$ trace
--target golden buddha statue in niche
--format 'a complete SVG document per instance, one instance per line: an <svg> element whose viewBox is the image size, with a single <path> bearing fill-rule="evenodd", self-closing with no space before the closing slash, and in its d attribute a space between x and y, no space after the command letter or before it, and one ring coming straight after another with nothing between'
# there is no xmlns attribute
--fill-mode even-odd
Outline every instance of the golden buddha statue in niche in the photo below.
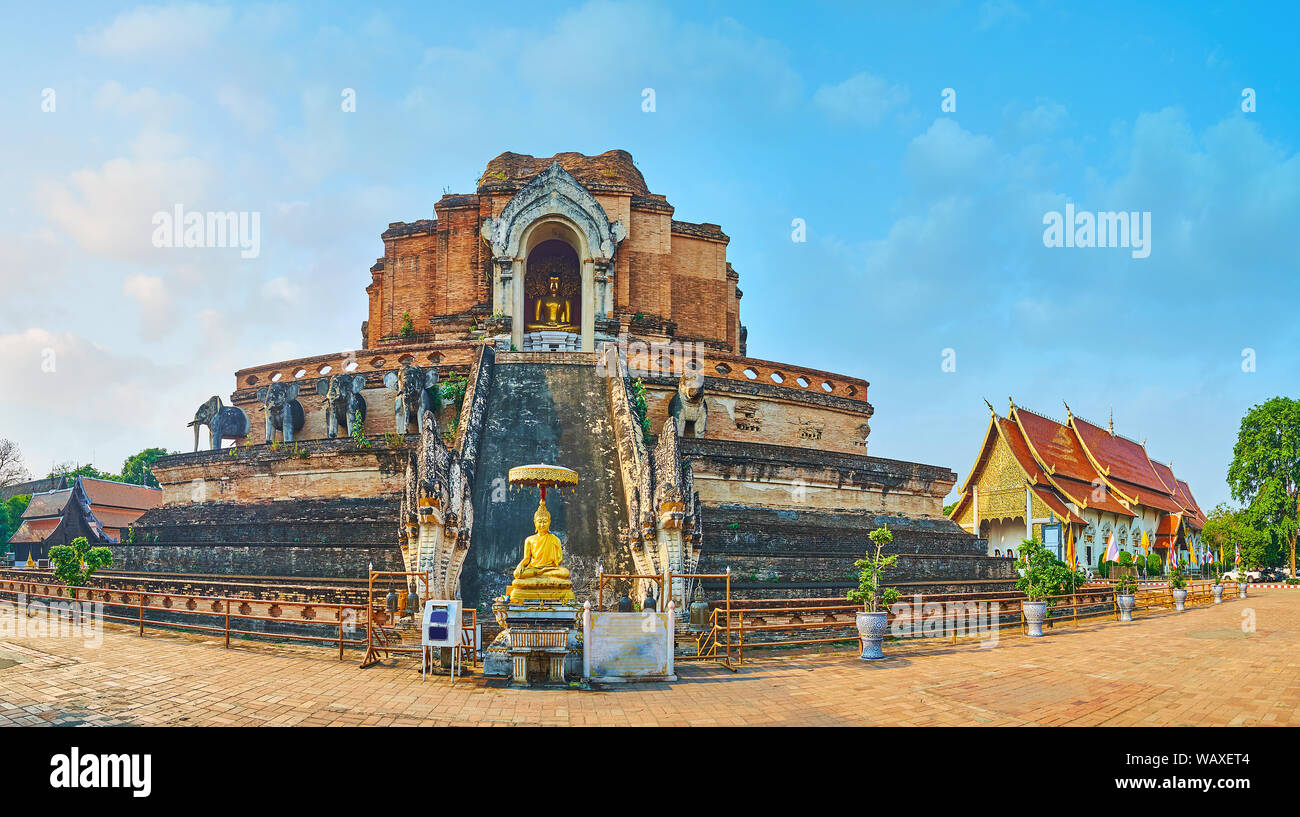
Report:
<svg viewBox="0 0 1300 817"><path fill-rule="evenodd" d="M546 294L537 298L534 308L534 321L526 325L529 331L579 331L572 324L572 311L570 299L560 296L560 277L550 276Z"/></svg>
<svg viewBox="0 0 1300 817"><path fill-rule="evenodd" d="M513 574L514 578L508 592L511 603L518 603L531 600L570 601L574 599L569 570L562 566L563 554L560 539L549 530L551 518L543 496L534 515L535 533L525 539L523 557Z"/></svg>

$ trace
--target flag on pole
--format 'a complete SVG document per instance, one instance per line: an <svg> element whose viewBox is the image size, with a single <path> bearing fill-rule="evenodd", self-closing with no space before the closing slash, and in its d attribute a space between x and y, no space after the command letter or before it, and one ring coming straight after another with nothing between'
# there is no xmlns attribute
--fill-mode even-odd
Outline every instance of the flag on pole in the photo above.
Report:
<svg viewBox="0 0 1300 817"><path fill-rule="evenodd" d="M1112 530L1109 537L1106 550L1103 559L1105 561L1112 561L1117 562L1119 558L1119 549L1116 540L1114 531Z"/></svg>
<svg viewBox="0 0 1300 817"><path fill-rule="evenodd" d="M1198 566L1197 555L1194 547L1189 547L1189 566L1194 567Z"/></svg>
<svg viewBox="0 0 1300 817"><path fill-rule="evenodd" d="M1074 540L1072 526L1067 526L1066 563L1073 570L1078 570L1079 567L1077 557Z"/></svg>
<svg viewBox="0 0 1300 817"><path fill-rule="evenodd" d="M1141 546L1145 555L1149 555L1150 544L1146 530L1143 530L1141 540Z"/></svg>
<svg viewBox="0 0 1300 817"><path fill-rule="evenodd" d="M1178 554L1176 546L1170 547L1170 553L1169 560L1171 568L1178 568L1179 565L1178 560Z"/></svg>
<svg viewBox="0 0 1300 817"><path fill-rule="evenodd" d="M1206 550L1205 557L1206 557L1205 561L1208 566L1214 564L1214 555L1213 551L1207 548Z"/></svg>
<svg viewBox="0 0 1300 817"><path fill-rule="evenodd" d="M1241 556L1239 544L1236 547L1236 552L1235 556L1234 563L1239 566L1241 561Z"/></svg>

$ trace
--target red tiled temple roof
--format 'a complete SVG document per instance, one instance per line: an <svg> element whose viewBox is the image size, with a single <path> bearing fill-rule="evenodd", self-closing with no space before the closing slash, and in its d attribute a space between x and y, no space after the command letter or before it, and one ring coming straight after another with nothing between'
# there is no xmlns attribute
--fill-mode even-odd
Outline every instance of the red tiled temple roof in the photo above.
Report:
<svg viewBox="0 0 1300 817"><path fill-rule="evenodd" d="M1029 486L1056 515L1072 521L1083 521L1069 511L1068 503L1122 516L1137 516L1129 501L1163 512L1156 534L1157 539L1174 539L1183 521L1193 530L1201 530L1206 516L1197 505L1186 482L1177 479L1170 466L1151 460L1144 445L1106 430L1070 414L1065 424L1012 403L1007 419L992 412L990 425L974 468L961 487L962 496L952 514L955 518L968 503L970 482L985 461L996 439L1003 440L1025 474Z"/></svg>
<svg viewBox="0 0 1300 817"><path fill-rule="evenodd" d="M1054 473L1090 484L1098 478L1097 471L1087 459L1074 433L1069 427L1026 409L1015 407L1014 413L1016 421L1020 424L1033 448L1048 466L1054 469Z"/></svg>
<svg viewBox="0 0 1300 817"><path fill-rule="evenodd" d="M98 507L107 507L138 510L142 512L160 506L162 499L162 491L156 488L90 478L82 478L82 484L91 503L98 513Z"/></svg>
<svg viewBox="0 0 1300 817"><path fill-rule="evenodd" d="M1107 470L1106 476L1114 480L1121 480L1143 489L1155 491L1168 497L1170 493L1155 471L1143 445L1122 436L1112 433L1076 416L1072 416L1070 423L1090 457Z"/></svg>

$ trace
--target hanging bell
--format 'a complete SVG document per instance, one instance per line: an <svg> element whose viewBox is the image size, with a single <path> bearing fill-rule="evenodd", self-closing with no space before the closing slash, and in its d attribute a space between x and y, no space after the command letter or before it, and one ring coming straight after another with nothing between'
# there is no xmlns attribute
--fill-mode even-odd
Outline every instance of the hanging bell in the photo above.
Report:
<svg viewBox="0 0 1300 817"><path fill-rule="evenodd" d="M386 610L390 613L396 613L399 609L397 592L394 589L390 588L386 597Z"/></svg>
<svg viewBox="0 0 1300 817"><path fill-rule="evenodd" d="M406 614L412 616L417 615L421 609L418 594L414 593L408 593L407 600Z"/></svg>

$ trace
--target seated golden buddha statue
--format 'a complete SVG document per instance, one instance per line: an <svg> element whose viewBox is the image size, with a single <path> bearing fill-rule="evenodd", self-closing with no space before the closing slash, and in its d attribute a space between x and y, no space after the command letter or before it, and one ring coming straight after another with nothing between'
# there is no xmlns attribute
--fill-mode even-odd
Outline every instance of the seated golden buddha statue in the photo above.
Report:
<svg viewBox="0 0 1300 817"><path fill-rule="evenodd" d="M539 600L546 601L570 601L574 599L569 570L562 566L563 554L560 539L549 530L551 518L543 496L534 515L535 534L525 538L523 558L513 573L514 579L508 591L511 603Z"/></svg>
<svg viewBox="0 0 1300 817"><path fill-rule="evenodd" d="M579 330L572 324L572 313L570 301L566 298L561 298L559 292L560 280L558 276L550 276L547 295L536 299L534 311L534 321L527 324L526 328L530 331L564 331L575 332Z"/></svg>

